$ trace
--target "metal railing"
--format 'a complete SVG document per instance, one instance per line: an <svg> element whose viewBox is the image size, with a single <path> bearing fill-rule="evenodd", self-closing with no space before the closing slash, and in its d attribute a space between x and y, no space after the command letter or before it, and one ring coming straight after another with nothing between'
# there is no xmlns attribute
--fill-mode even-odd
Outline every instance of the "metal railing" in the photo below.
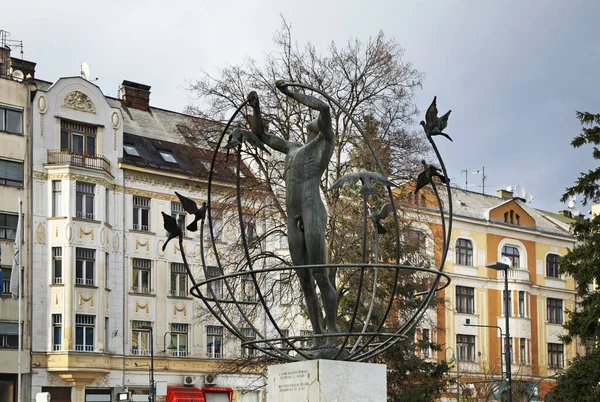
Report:
<svg viewBox="0 0 600 402"><path fill-rule="evenodd" d="M91 155L75 152L68 150L48 150L47 157L47 164L63 164L99 170L103 170L110 173L110 162L104 156L97 154L91 154Z"/></svg>

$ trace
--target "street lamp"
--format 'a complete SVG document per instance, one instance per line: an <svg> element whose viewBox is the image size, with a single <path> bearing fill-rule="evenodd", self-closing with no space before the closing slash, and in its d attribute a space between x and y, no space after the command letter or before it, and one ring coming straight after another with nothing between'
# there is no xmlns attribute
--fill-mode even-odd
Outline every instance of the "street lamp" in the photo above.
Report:
<svg viewBox="0 0 600 402"><path fill-rule="evenodd" d="M476 324L472 324L470 323L470 319L466 319L464 326L491 328L497 328L500 332L500 337L501 341L503 339L502 330L500 326L486 325ZM500 361L501 367L501 379L504 375L503 370L502 355L502 351L501 353L501 357Z"/></svg>
<svg viewBox="0 0 600 402"><path fill-rule="evenodd" d="M155 402L155 392L154 369L154 360L153 337L153 328L150 326L142 326L138 329L144 330L148 330L150 334L150 384L149 399L148 397L149 402Z"/></svg>
<svg viewBox="0 0 600 402"><path fill-rule="evenodd" d="M446 353L448 349L452 350L452 356L451 361L455 361L456 363L456 369L457 375L456 373L457 389L457 402L461 401L460 400L460 392L459 371L459 363L458 356L455 357L455 352L454 348L450 347L445 347L447 348L443 351L446 358Z"/></svg>
<svg viewBox="0 0 600 402"><path fill-rule="evenodd" d="M172 352L173 351L177 349L178 348L174 345L171 332L167 331L164 336L163 343L163 349L162 351L163 353L167 351L168 350ZM170 335L170 342L167 348L166 343L166 338L167 334Z"/></svg>
<svg viewBox="0 0 600 402"><path fill-rule="evenodd" d="M495 262L486 265L486 267L499 271L504 271L504 301L505 323L506 328L505 345L506 367L507 395L507 402L512 402L512 390L511 367L511 351L510 342L509 319L509 313L510 309L508 293L508 270L510 266L503 262Z"/></svg>

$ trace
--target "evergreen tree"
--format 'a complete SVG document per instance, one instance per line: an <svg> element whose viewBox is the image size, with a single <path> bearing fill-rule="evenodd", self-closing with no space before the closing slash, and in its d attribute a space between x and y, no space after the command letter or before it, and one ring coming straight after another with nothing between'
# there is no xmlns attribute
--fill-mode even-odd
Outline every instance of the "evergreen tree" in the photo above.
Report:
<svg viewBox="0 0 600 402"><path fill-rule="evenodd" d="M600 289L598 285L600 281L600 214L590 220L578 219L571 228L580 244L566 254L560 261L560 271L569 275L575 279L577 293L580 301L575 311L568 311L568 319L564 325L568 332L563 341L574 342L578 336L582 342L589 346L586 356L574 359L566 372L558 377L557 386L550 392L548 400L559 402L564 401L577 402L596 401L600 400L600 347L598 343L600 339ZM600 167L581 173L574 186L567 188L561 199L564 203L571 196L579 195L583 196L582 202L585 206L589 202L597 204L600 200ZM577 117L582 125L582 132L572 140L571 144L575 149L587 145L593 145L593 159L600 159L600 114L592 114L585 112L577 112Z"/></svg>

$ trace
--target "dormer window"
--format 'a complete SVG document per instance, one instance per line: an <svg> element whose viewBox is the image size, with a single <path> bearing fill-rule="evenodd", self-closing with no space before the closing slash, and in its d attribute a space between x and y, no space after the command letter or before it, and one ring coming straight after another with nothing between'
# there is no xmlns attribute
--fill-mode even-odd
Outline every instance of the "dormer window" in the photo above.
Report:
<svg viewBox="0 0 600 402"><path fill-rule="evenodd" d="M125 153L128 155L133 156L140 156L135 146L127 144L124 144L123 148Z"/></svg>
<svg viewBox="0 0 600 402"><path fill-rule="evenodd" d="M160 150L162 151L158 151L161 156L166 162L173 163L177 163L177 161L174 156L170 152Z"/></svg>

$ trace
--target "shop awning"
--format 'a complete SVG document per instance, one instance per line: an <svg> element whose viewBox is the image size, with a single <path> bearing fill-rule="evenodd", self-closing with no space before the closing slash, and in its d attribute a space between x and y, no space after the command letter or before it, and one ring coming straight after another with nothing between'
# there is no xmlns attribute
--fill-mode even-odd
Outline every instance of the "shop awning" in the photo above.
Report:
<svg viewBox="0 0 600 402"><path fill-rule="evenodd" d="M167 402L206 402L202 390L194 387L167 387Z"/></svg>

